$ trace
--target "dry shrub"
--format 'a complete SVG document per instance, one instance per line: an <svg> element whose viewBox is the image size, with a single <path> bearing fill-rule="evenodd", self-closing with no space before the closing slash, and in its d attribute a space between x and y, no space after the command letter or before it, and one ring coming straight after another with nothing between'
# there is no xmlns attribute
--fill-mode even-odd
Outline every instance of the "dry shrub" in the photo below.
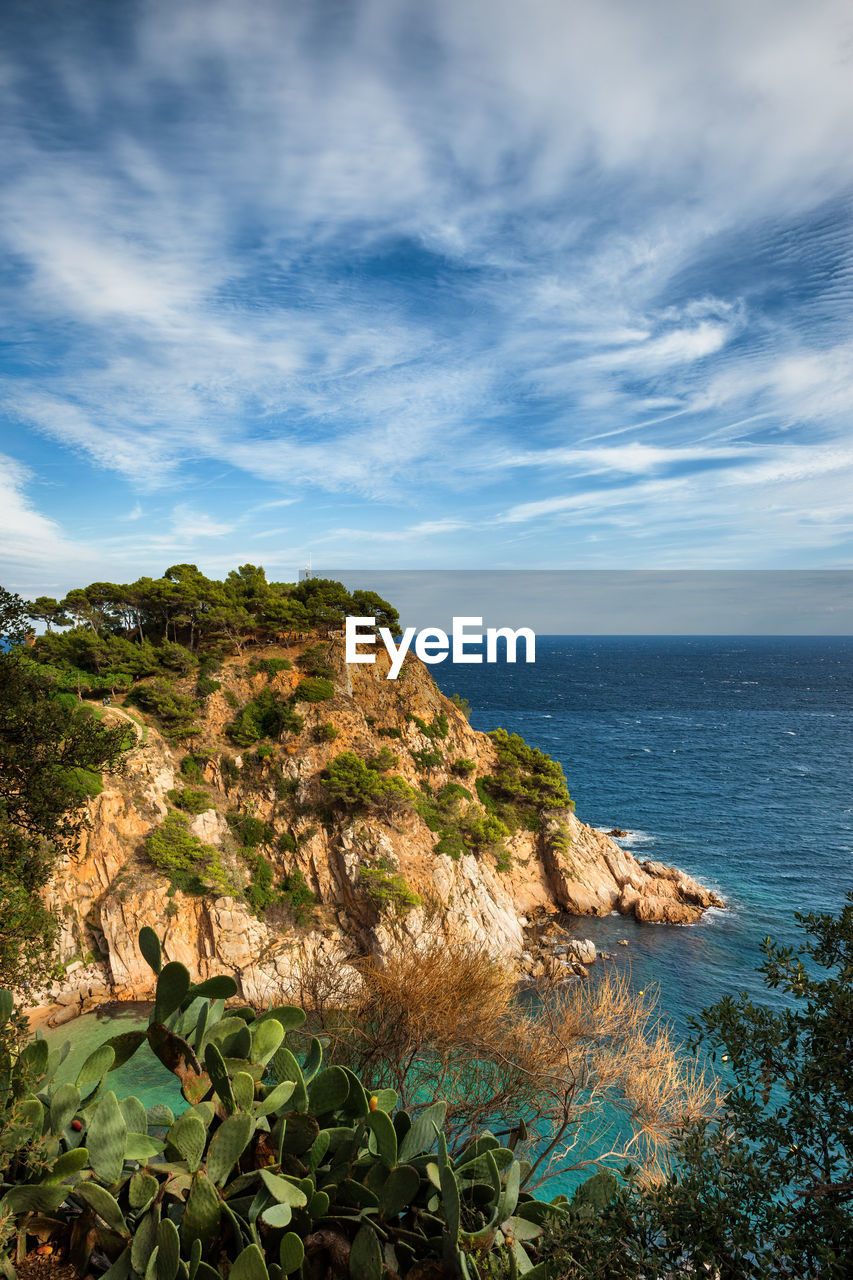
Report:
<svg viewBox="0 0 853 1280"><path fill-rule="evenodd" d="M656 994L639 994L627 978L609 968L589 982L539 988L534 994L519 993L512 970L483 949L462 941L441 939L398 947L381 964L370 958L355 963L363 983L345 1002L332 1000L327 978L320 984L323 998L305 1001L314 1011L310 1024L329 1038L327 1057L357 1072L373 1088L394 1087L404 1108L415 1113L440 1097L448 1101L447 1130L449 1145L458 1151L473 1131L488 1127L531 1162L527 1185L532 1188L558 1172L579 1169L600 1160L612 1165L629 1160L651 1181L662 1175L673 1138L687 1123L715 1113L720 1103L715 1082L684 1052L658 1011Z"/></svg>

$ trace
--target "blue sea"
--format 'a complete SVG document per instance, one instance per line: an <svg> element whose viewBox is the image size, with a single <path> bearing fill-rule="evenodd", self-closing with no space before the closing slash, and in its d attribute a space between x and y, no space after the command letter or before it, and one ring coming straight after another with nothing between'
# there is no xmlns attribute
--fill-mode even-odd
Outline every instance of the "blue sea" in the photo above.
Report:
<svg viewBox="0 0 853 1280"><path fill-rule="evenodd" d="M579 818L595 827L629 831L622 843L637 857L677 865L723 896L729 909L709 912L696 926L644 925L616 916L572 920L576 936L588 937L628 965L639 986L659 983L662 1009L683 1033L687 1018L728 992L744 990L770 1003L772 999L755 974L765 936L795 945L801 937L795 912L838 911L853 883L853 638L537 637L536 664L433 666L432 671L443 691L462 694L472 705L471 724L482 731L504 726L562 762Z"/></svg>

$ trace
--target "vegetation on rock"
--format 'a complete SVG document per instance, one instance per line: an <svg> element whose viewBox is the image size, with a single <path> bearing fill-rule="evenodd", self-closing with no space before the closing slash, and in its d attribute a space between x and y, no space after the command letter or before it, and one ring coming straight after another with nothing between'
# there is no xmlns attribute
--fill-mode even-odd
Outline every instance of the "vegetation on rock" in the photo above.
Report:
<svg viewBox="0 0 853 1280"><path fill-rule="evenodd" d="M173 811L168 813L161 823L150 831L145 840L145 851L152 864L170 880L172 888L196 895L214 893L234 892L233 882L222 867L219 849L204 843L189 830L188 819L181 813Z"/></svg>
<svg viewBox="0 0 853 1280"><path fill-rule="evenodd" d="M118 769L124 752L136 738L126 724L111 728L55 696L56 690L35 668L25 652L15 649L0 653L0 979L10 985L37 979L49 970L56 927L53 916L43 903L39 892L49 881L57 854L70 847L84 820L80 805L101 788L101 771ZM21 639L24 604L18 597L0 589L3 635L7 643Z"/></svg>

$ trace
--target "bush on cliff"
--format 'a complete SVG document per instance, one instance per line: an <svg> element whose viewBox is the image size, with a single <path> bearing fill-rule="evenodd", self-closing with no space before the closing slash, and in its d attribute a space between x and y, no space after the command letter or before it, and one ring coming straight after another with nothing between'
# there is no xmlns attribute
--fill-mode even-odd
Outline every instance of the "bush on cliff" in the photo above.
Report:
<svg viewBox="0 0 853 1280"><path fill-rule="evenodd" d="M336 756L321 774L321 779L333 806L356 811L366 809L394 809L410 804L413 794L406 781L397 775L388 776L373 768L353 752L343 752Z"/></svg>
<svg viewBox="0 0 853 1280"><path fill-rule="evenodd" d="M305 677L299 683L293 696L296 702L305 702L314 703L332 700L335 696L335 689L332 681L323 677Z"/></svg>
<svg viewBox="0 0 853 1280"><path fill-rule="evenodd" d="M299 666L306 676L332 680L334 676L334 669L328 660L329 652L328 647L320 645L310 645L303 652L298 661Z"/></svg>
<svg viewBox="0 0 853 1280"><path fill-rule="evenodd" d="M41 901L40 891L49 882L56 854L71 847L84 818L79 806L90 794L97 794L100 771L118 769L123 753L132 743L133 735L126 723L110 728L76 707L55 700L53 686L36 672L24 653L0 651L0 981L9 984L33 981L49 972L56 926L54 918ZM14 640L12 612L24 603L8 592L7 636Z"/></svg>
<svg viewBox="0 0 853 1280"><path fill-rule="evenodd" d="M209 793L202 789L188 787L171 789L167 793L167 797L173 805L187 813L195 815L215 808L215 803Z"/></svg>
<svg viewBox="0 0 853 1280"><path fill-rule="evenodd" d="M226 734L237 746L249 747L267 737L278 738L285 732L299 733L303 726L303 719L294 711L290 702L283 699L273 689L263 689L241 709L238 716L226 728Z"/></svg>
<svg viewBox="0 0 853 1280"><path fill-rule="evenodd" d="M145 840L145 850L152 863L169 878L173 888L190 894L201 895L212 892L221 893L234 891L234 886L222 866L219 851L213 846L205 844L189 830L188 820L183 814L173 811L168 814L160 825L151 830Z"/></svg>
<svg viewBox="0 0 853 1280"><path fill-rule="evenodd" d="M170 680L159 678L147 684L137 686L126 700L144 711L155 715L166 737L173 741L182 741L200 732L196 721L201 709L199 701L195 698L179 692Z"/></svg>
<svg viewBox="0 0 853 1280"><path fill-rule="evenodd" d="M517 733L509 734L503 729L498 729L489 734L497 752L498 766L494 775L484 776L478 783L478 790L500 808L513 809L522 814L530 825L532 819L537 820L543 809L573 808L562 766L544 753L528 744Z"/></svg>

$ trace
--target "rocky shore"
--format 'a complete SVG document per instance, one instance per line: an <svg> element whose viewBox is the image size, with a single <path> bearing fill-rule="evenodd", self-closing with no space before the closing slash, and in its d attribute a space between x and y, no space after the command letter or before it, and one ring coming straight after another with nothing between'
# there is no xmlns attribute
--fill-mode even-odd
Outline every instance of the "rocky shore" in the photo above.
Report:
<svg viewBox="0 0 853 1280"><path fill-rule="evenodd" d="M350 960L367 951L381 958L400 939L413 948L432 935L466 937L509 959L529 978L583 974L596 948L563 935L543 944L542 920L616 912L645 922L692 923L721 900L678 869L636 859L613 838L582 823L570 808L549 812L537 831L516 828L494 851L449 855L436 849L440 836L414 806L395 812L329 813L320 773L339 752L349 751L368 761L391 747L395 772L419 793L438 794L450 783L462 783L476 808L479 782L499 768L492 738L471 728L462 712L441 694L423 664L409 656L399 681L386 681L382 654L374 666L347 666L340 643L332 642L325 653L334 673L334 697L297 706L305 725L261 755L234 747L224 731L238 707L268 688L287 698L297 688L299 650L266 649L263 655L287 657L294 665L271 676L252 669L247 657L226 660L191 747L168 744L151 722L129 755L122 776L104 779L104 791L88 803L87 823L76 849L59 867L49 895L61 923L60 977L31 1001L39 1019L57 1025L108 1000L132 1000L150 996L152 976L136 950L139 927L150 924L163 939L166 957L184 962L197 980L222 971L236 975L244 1000L262 1004L301 998L306 973L322 969L344 983L356 980ZM150 863L144 839L173 809L175 791L188 785L180 764L190 750L201 763L200 784L211 804L189 820L190 831L219 853L230 878L229 890L196 895L178 890ZM277 881L299 872L314 898L301 921L282 905L255 913L244 896L248 876L232 831L238 814L256 817L273 836L264 851ZM366 867L404 884L412 901L391 920L367 890Z"/></svg>

